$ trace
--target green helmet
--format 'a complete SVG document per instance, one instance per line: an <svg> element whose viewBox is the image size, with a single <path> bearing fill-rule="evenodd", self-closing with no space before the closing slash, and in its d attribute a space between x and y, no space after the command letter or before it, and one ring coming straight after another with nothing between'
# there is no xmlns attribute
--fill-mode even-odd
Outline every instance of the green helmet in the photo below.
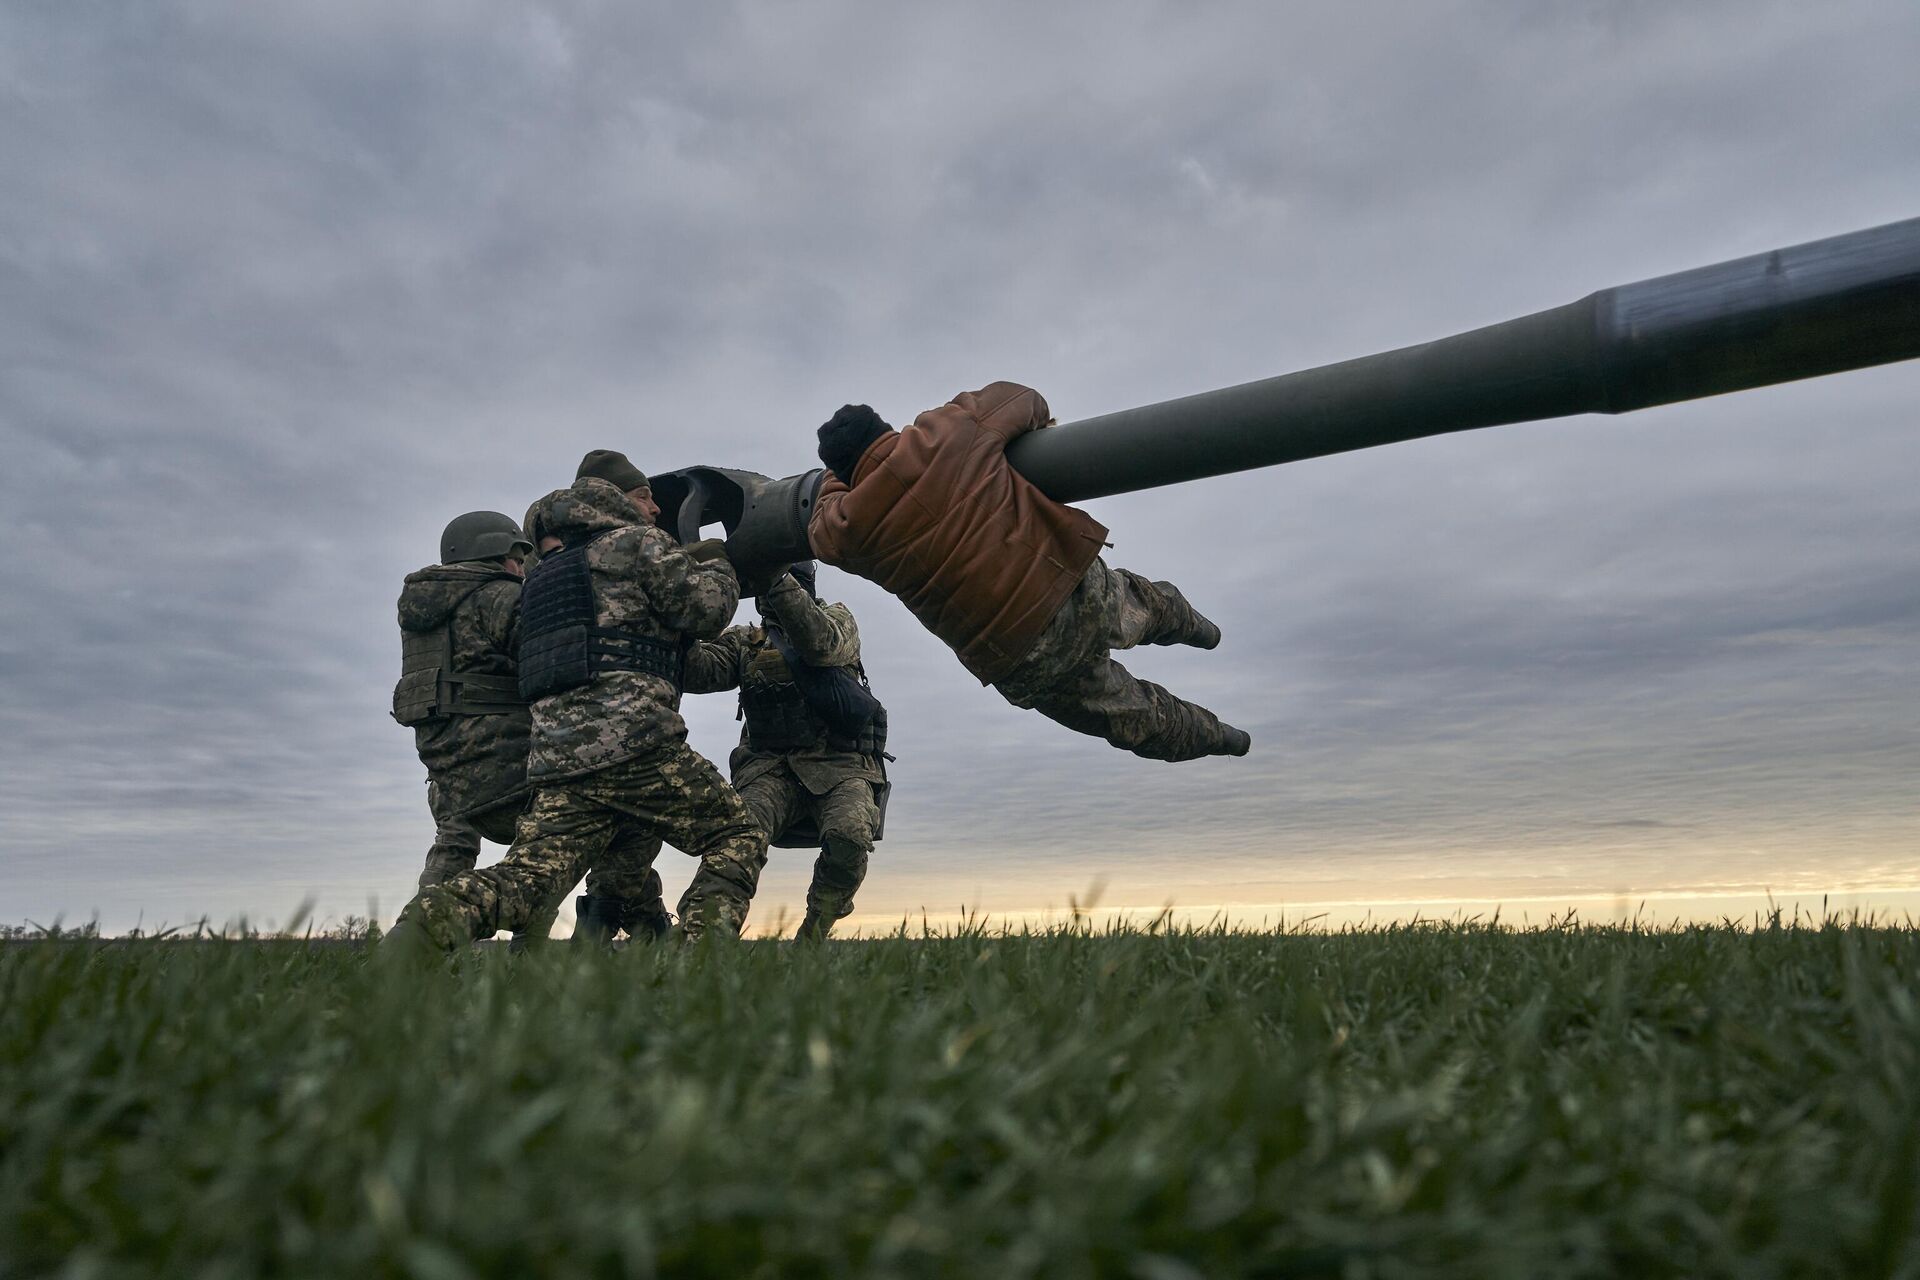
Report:
<svg viewBox="0 0 1920 1280"><path fill-rule="evenodd" d="M457 516L445 527L440 542L441 564L509 557L523 557L533 550L533 546L510 517L494 511L474 511Z"/></svg>

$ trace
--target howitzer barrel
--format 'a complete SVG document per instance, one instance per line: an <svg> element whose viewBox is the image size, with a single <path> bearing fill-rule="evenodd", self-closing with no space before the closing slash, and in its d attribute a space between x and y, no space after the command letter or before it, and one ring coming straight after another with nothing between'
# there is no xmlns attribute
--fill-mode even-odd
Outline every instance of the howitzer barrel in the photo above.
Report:
<svg viewBox="0 0 1920 1280"><path fill-rule="evenodd" d="M1008 451L1012 465L1050 497L1070 502L1457 431L1586 413L1610 414L1920 357L1920 217L1597 292L1578 302L1424 344L1069 423L1022 437Z"/></svg>
<svg viewBox="0 0 1920 1280"><path fill-rule="evenodd" d="M1071 502L1457 431L1586 413L1610 414L1920 357L1920 217L1598 292L1578 302L1424 344L1074 422L1020 437L1007 451L1011 464L1051 498ZM712 467L694 467L653 477L668 525L686 540L717 519L727 529L729 553L739 565L777 565L811 555L805 534L821 472L779 479Z"/></svg>

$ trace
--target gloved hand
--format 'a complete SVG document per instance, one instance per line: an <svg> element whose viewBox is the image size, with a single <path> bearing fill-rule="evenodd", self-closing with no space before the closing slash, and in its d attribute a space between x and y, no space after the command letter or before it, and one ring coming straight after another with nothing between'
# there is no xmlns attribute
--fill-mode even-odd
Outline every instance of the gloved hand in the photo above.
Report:
<svg viewBox="0 0 1920 1280"><path fill-rule="evenodd" d="M685 549L687 554L698 563L705 563L727 559L724 541L719 539L703 539L687 545Z"/></svg>
<svg viewBox="0 0 1920 1280"><path fill-rule="evenodd" d="M788 567L785 563L771 566L735 566L740 579L741 597L756 597L766 594L787 574Z"/></svg>

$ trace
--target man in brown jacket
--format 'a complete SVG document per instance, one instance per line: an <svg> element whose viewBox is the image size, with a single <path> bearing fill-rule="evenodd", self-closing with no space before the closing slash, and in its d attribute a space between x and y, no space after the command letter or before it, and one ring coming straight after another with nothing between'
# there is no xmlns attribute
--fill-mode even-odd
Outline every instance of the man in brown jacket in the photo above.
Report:
<svg viewBox="0 0 1920 1280"><path fill-rule="evenodd" d="M1019 436L1049 423L1049 408L1038 392L1015 383L997 382L922 414L905 431L895 431L866 405L847 405L819 430L819 457L831 473L821 486L808 531L818 559L874 582L898 597L983 683L995 686L1008 701L1141 756L1172 761L1247 753L1251 739L1206 710L1126 671L1109 653L1141 644L1218 646L1220 629L1195 610L1173 585L1109 566L1099 557L1108 530L1085 513L1050 499L1011 467L1004 451Z"/></svg>

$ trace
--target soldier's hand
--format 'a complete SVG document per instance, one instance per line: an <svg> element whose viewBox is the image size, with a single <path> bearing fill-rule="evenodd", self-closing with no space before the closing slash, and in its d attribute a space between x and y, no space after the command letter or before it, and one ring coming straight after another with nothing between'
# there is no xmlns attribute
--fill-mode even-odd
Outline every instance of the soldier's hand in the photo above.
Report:
<svg viewBox="0 0 1920 1280"><path fill-rule="evenodd" d="M703 539L686 545L685 552L695 561L704 564L727 559L724 541L719 539Z"/></svg>
<svg viewBox="0 0 1920 1280"><path fill-rule="evenodd" d="M736 567L740 577L742 597L759 597L771 591L787 573L789 567L785 564L769 566Z"/></svg>

